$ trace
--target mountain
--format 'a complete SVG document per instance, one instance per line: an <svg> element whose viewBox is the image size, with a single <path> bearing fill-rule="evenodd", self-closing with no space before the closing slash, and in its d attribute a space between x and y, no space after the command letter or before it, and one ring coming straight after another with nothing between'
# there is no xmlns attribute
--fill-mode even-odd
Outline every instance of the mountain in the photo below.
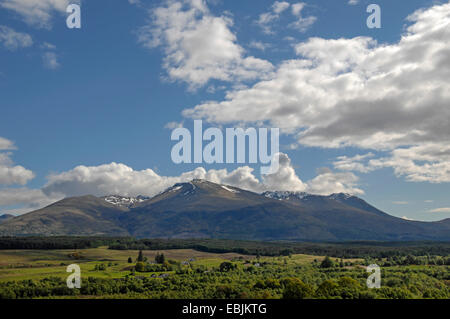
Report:
<svg viewBox="0 0 450 319"><path fill-rule="evenodd" d="M259 194L229 186L217 184L202 180L194 180L187 183L176 184L160 194L151 198L139 197L110 196L102 197L87 196L68 198L36 211L6 221L0 225L0 235L91 235L130 236L152 238L213 238L255 240L291 240L314 241L373 240L450 240L450 219L438 222L427 222L409 221L389 215L377 209L358 197L345 194L333 194L329 196L323 196L292 192L268 192Z"/></svg>
<svg viewBox="0 0 450 319"><path fill-rule="evenodd" d="M14 215L8 214L2 214L4 215L0 215L0 223L2 223L10 219L15 217Z"/></svg>
<svg viewBox="0 0 450 319"><path fill-rule="evenodd" d="M19 216L0 224L0 235L87 235L107 235L114 236L116 235L125 236L130 234L119 225L119 217L129 209L109 203L104 199L93 196L83 196L64 199L41 209Z"/></svg>
<svg viewBox="0 0 450 319"><path fill-rule="evenodd" d="M315 230L320 228L321 222L306 212L300 213L297 208L289 204L270 199L258 194L233 187L221 185L201 180L195 180L189 183L176 184L165 192L137 206L129 212L123 221L126 228L134 235L139 237L206 238L274 239L293 239L304 238L313 239ZM326 232L321 232L320 237L332 239ZM303 218L292 218L301 214ZM309 232L306 227L312 227Z"/></svg>

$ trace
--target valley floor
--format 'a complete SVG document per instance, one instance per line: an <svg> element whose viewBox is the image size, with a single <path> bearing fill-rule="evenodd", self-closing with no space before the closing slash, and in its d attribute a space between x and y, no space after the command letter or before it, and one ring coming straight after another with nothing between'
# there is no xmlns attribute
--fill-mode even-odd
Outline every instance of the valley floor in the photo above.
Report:
<svg viewBox="0 0 450 319"><path fill-rule="evenodd" d="M347 259L330 258L331 264L324 263L325 256L298 254L286 256L269 257L231 253L216 253L200 252L192 249L154 250L143 250L141 262L135 263L139 254L139 250L113 250L106 247L88 249L44 250L0 250L0 298L217 298L224 299L233 298L356 298L370 299L375 298L398 299L421 298L450 298L450 267L445 264L445 257L410 257L415 260L381 258L372 260L359 258ZM369 289L366 284L367 276L366 266L373 263L381 264L381 275L382 281L380 289ZM71 274L66 272L66 267L72 263L81 266L81 289L68 289L65 280ZM164 254L164 261L153 262L158 254Z"/></svg>

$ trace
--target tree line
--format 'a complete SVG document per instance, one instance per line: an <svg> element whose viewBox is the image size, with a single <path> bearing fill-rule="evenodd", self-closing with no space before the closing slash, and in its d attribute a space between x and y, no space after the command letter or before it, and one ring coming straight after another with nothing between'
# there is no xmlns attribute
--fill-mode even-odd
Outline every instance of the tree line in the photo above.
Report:
<svg viewBox="0 0 450 319"><path fill-rule="evenodd" d="M444 242L337 242L322 243L293 242L265 242L210 239L139 239L128 237L76 237L64 236L62 237L0 237L0 249L80 249L95 248L101 246L109 246L109 249L118 250L157 250L180 249L192 249L205 252L218 253L233 252L246 255L275 256L287 256L294 254L326 255L338 258L390 258L402 256L424 256L429 255L450 256L450 242Z"/></svg>

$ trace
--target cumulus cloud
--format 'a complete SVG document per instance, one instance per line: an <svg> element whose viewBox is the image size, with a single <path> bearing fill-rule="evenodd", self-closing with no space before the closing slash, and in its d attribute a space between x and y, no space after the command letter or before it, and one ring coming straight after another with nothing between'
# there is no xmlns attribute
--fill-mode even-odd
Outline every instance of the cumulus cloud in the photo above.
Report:
<svg viewBox="0 0 450 319"><path fill-rule="evenodd" d="M26 23L37 27L44 28L51 28L51 23L52 17L55 12L60 14L64 13L69 3L79 3L79 1L59 0L0 0L0 7L6 9L12 10L21 16Z"/></svg>
<svg viewBox="0 0 450 319"><path fill-rule="evenodd" d="M448 157L439 155L438 149L447 150L450 137L450 55L450 2L417 11L407 18L410 25L397 43L389 44L378 44L373 38L365 37L330 39L316 38L297 44L295 48L298 58L285 61L279 66L272 78L261 81L248 88L228 92L223 101L209 101L182 112L186 117L201 118L214 123L248 122L253 124L268 123L283 130L295 134L299 143L306 146L326 148L341 148L350 146L387 153L387 157L380 159L371 159L371 164L367 169L359 166L358 170L392 167L397 174L411 181L445 182L450 180L450 162Z"/></svg>
<svg viewBox="0 0 450 319"><path fill-rule="evenodd" d="M348 3L350 5L357 5L359 2L359 0L349 0Z"/></svg>
<svg viewBox="0 0 450 319"><path fill-rule="evenodd" d="M34 178L34 173L31 171L21 166L17 165L18 166L0 166L0 185L10 185L14 184L25 185L29 181Z"/></svg>
<svg viewBox="0 0 450 319"><path fill-rule="evenodd" d="M10 152L0 152L0 185L14 185L12 184L25 185L29 181L34 178L34 173L31 171L19 165L14 165L13 161L12 161ZM15 149L14 144L10 141L4 138L0 138L0 150L10 150Z"/></svg>
<svg viewBox="0 0 450 319"><path fill-rule="evenodd" d="M350 172L333 172L328 169L323 169L321 173L315 178L308 182L307 192L315 194L326 195L333 193L346 193L358 195L364 194L363 190L357 187L357 183L359 179L357 176Z"/></svg>
<svg viewBox="0 0 450 319"><path fill-rule="evenodd" d="M232 18L225 16L216 17L211 13L203 0L186 0L179 2L168 0L166 6L158 7L150 12L152 20L150 24L139 29L138 40L142 45L152 48L162 45L165 55L163 66L167 72L169 80L180 80L189 84L190 89L195 89L203 86L211 80L216 80L230 82L236 82L260 78L269 74L273 68L272 64L264 60L249 56L245 56L245 50L236 43L236 35L229 29L233 24Z"/></svg>
<svg viewBox="0 0 450 319"><path fill-rule="evenodd" d="M294 168L292 166L290 158L286 154L280 153L279 156L279 170L274 174L262 176L263 184L267 187L267 190L290 191L304 191L307 189L307 185L303 183L297 175Z"/></svg>
<svg viewBox="0 0 450 319"><path fill-rule="evenodd" d="M7 49L13 51L19 48L29 47L34 43L30 35L26 33L18 32L13 29L3 25L0 25L0 43Z"/></svg>
<svg viewBox="0 0 450 319"><path fill-rule="evenodd" d="M16 149L16 148L13 142L5 138L1 137L0 138L0 151L5 150L12 150Z"/></svg>
<svg viewBox="0 0 450 319"><path fill-rule="evenodd" d="M176 183L189 181L193 179L204 179L212 182L234 186L256 192L262 192L268 190L274 190L309 191L314 193L327 194L338 192L349 192L361 195L362 191L354 187L357 181L357 177L350 173L334 173L330 171L323 172L310 182L304 183L297 175L288 156L280 153L280 168L276 174L263 176L261 181L255 176L251 167L243 166L231 171L224 169L217 169L206 170L201 167L184 173L178 176L163 176L159 175L151 169L137 171L124 164L113 163L96 166L79 166L69 171L48 176L48 182L43 188L43 192L48 195L55 194L61 194L65 196L72 196L90 194L97 195L118 194L131 196L142 195L152 196L157 194Z"/></svg>

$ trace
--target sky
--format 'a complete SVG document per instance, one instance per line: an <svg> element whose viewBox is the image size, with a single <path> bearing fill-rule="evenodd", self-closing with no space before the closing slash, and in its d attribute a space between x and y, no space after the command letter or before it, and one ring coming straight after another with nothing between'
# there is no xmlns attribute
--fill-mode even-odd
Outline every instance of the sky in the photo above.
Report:
<svg viewBox="0 0 450 319"><path fill-rule="evenodd" d="M350 193L395 216L416 220L432 221L450 218L450 81L450 2L422 0L394 1L383 0L287 1L246 0L240 1L210 0L161 1L127 0L102 1L36 0L0 0L0 213L23 214L68 196L117 194L131 196L157 194L175 183L200 178L259 192L270 190L304 191L323 195L340 192ZM241 164L175 164L171 159L171 131L178 127L193 128L193 119L202 119L205 127L280 127L280 169L275 175L259 175L259 165ZM81 10L81 29L68 29L66 8L71 3L79 3ZM381 28L368 28L366 21L370 14L365 10L373 2L381 7Z"/></svg>

